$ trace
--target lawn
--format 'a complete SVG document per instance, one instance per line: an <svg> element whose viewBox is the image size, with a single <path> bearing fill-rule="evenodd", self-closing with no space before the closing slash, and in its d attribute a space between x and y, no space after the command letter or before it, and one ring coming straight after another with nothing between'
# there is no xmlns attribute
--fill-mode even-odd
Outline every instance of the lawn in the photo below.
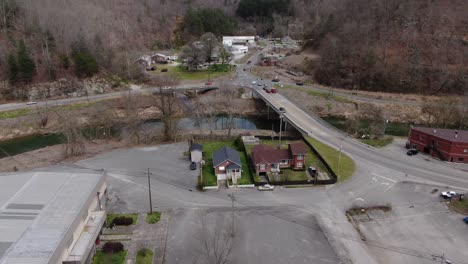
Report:
<svg viewBox="0 0 468 264"><path fill-rule="evenodd" d="M106 222L109 224L112 223L112 222L114 218L122 216L127 217L131 217L133 221L132 220L132 225L136 224L138 218L138 214L107 214Z"/></svg>
<svg viewBox="0 0 468 264"><path fill-rule="evenodd" d="M322 143L315 139L310 137L306 137L306 139L321 155L331 168L338 176L338 181L344 181L349 178L354 174L355 170L355 163L350 157L343 153L341 153L341 160L340 158L339 151Z"/></svg>
<svg viewBox="0 0 468 264"><path fill-rule="evenodd" d="M203 166L202 170L203 182L203 186L217 186L217 179L214 173L212 157L213 152L224 146L231 147L239 152L242 165L242 176L240 180L239 178L238 184L252 184L252 173L247 161L247 157L240 147L236 146L235 141L206 141L201 143L203 146L203 156L206 163Z"/></svg>
<svg viewBox="0 0 468 264"><path fill-rule="evenodd" d="M191 71L186 69L186 67L180 66L169 66L171 65L166 66L162 65L163 66L159 66L157 70L152 73L159 75L169 74L173 74L177 79L184 80L206 80L215 78L232 73L234 69L218 70L209 69L207 70L197 70ZM161 72L159 71L164 68L169 70L166 72Z"/></svg>
<svg viewBox="0 0 468 264"><path fill-rule="evenodd" d="M153 258L154 254L152 250L145 248L144 249L140 249L137 253L136 260L135 264L152 264L153 262Z"/></svg>
<svg viewBox="0 0 468 264"><path fill-rule="evenodd" d="M14 118L24 116L31 114L32 110L28 108L24 108L24 109L13 110L9 111L0 112L0 120L5 119Z"/></svg>
<svg viewBox="0 0 468 264"><path fill-rule="evenodd" d="M308 93L309 95L321 97L327 99L332 99L338 102L347 103L352 103L353 101L349 99L339 96L332 94L331 95L327 92L318 91L305 88L306 87L301 87L289 85L283 85L283 87L282 87L278 84L275 84L275 87L279 88L283 88L292 89L302 91Z"/></svg>
<svg viewBox="0 0 468 264"><path fill-rule="evenodd" d="M126 250L116 253L105 253L101 251L97 251L93 259L93 264L122 264L124 263L126 258L127 252Z"/></svg>
<svg viewBox="0 0 468 264"><path fill-rule="evenodd" d="M468 200L466 199L464 199L460 201L454 200L453 200L449 203L449 207L453 209L455 211L459 213L464 215L468 215Z"/></svg>
<svg viewBox="0 0 468 264"><path fill-rule="evenodd" d="M146 216L146 222L149 224L154 224L158 222L159 222L161 216L161 212L155 212L151 213L148 213Z"/></svg>
<svg viewBox="0 0 468 264"><path fill-rule="evenodd" d="M326 169L315 154L313 152L310 148L307 148L308 152L306 158L306 166L312 166L316 167L320 171L326 171ZM308 180L307 176L306 171L300 171L289 169L282 169L283 175L288 173L288 181L295 181ZM271 145L276 147L278 143L277 139L276 141L270 140L262 140L261 144L264 144ZM293 141L282 140L282 147L280 148L287 148L289 143L302 142L301 140L297 140Z"/></svg>
<svg viewBox="0 0 468 264"><path fill-rule="evenodd" d="M380 148L392 143L393 141L393 137L383 137L385 138L373 139L366 140L362 140L360 141L366 144L371 146Z"/></svg>

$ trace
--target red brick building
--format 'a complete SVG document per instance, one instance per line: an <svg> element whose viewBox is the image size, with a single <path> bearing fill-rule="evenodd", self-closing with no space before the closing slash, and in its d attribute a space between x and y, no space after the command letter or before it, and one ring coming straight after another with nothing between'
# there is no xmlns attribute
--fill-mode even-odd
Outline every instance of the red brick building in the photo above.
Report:
<svg viewBox="0 0 468 264"><path fill-rule="evenodd" d="M280 169L285 168L291 168L296 170L300 170L305 169L306 164L305 163L307 152L307 148L305 144L300 142L289 144L288 149L276 149L271 146L262 144L254 146L252 150L252 160L254 164L257 175L264 174L271 172L279 172Z"/></svg>
<svg viewBox="0 0 468 264"><path fill-rule="evenodd" d="M455 162L468 163L468 131L462 130L443 129L419 127L412 127L409 135L408 142L410 148L414 148L423 153L427 154L445 161Z"/></svg>

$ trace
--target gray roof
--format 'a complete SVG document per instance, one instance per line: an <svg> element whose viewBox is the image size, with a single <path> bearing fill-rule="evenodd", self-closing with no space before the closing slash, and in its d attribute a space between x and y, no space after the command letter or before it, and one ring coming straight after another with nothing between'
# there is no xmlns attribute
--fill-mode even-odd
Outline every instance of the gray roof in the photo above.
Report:
<svg viewBox="0 0 468 264"><path fill-rule="evenodd" d="M57 254L63 250L64 240L69 240L77 224L76 220L82 213L83 208L88 203L89 198L96 195L95 188L105 181L105 173L87 170L77 170L68 172L39 172L4 174L0 174L0 264L21 263L21 264L56 263Z"/></svg>
<svg viewBox="0 0 468 264"><path fill-rule="evenodd" d="M195 143L191 145L190 150L191 151L198 150L196 151L201 151L203 150L203 146L201 144Z"/></svg>
<svg viewBox="0 0 468 264"><path fill-rule="evenodd" d="M233 169L239 169L242 167L237 164L233 163L229 164L231 165L228 165L226 169L230 170Z"/></svg>
<svg viewBox="0 0 468 264"><path fill-rule="evenodd" d="M215 167L219 165L228 160L238 165L239 166L241 166L241 162L239 153L235 150L229 147L225 146L223 146L223 147L214 152L212 156L213 162L213 167Z"/></svg>

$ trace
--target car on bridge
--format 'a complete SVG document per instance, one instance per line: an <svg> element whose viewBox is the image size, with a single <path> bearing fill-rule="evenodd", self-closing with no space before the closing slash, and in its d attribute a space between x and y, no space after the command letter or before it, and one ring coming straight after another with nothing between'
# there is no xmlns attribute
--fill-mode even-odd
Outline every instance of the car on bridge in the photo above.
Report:
<svg viewBox="0 0 468 264"><path fill-rule="evenodd" d="M284 107L279 107L279 111L282 113L286 113L286 111Z"/></svg>
<svg viewBox="0 0 468 264"><path fill-rule="evenodd" d="M271 88L271 93L277 93L277 89L275 88Z"/></svg>

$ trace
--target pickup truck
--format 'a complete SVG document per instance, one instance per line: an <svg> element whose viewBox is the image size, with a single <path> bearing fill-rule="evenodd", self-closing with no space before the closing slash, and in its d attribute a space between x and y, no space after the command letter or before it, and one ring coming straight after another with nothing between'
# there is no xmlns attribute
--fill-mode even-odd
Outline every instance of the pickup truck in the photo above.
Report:
<svg viewBox="0 0 468 264"><path fill-rule="evenodd" d="M443 199L448 199L453 197L457 195L458 193L454 191L446 191L448 192L443 192L441 193L441 197L445 198Z"/></svg>

